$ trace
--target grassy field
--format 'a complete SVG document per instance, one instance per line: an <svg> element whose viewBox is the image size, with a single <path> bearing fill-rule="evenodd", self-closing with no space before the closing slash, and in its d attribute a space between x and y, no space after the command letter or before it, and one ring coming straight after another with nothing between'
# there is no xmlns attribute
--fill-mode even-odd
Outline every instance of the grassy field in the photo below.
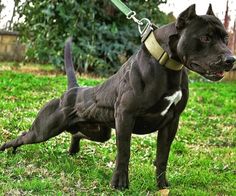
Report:
<svg viewBox="0 0 236 196"><path fill-rule="evenodd" d="M67 152L70 141L70 135L65 133L44 143L20 147L16 155L11 154L11 150L0 153L0 195L135 195L156 195L155 169L152 163L155 157L156 134L141 136L133 136L132 143L130 169L130 189L122 192L111 189L109 185L113 170L116 151L115 144L115 137L113 131L112 140L103 144L82 140L81 151L77 156L69 156ZM236 82L219 83L205 82L191 82L190 87L190 97L188 105L181 118L180 126L170 154L168 171L167 175L171 185L170 191L171 195L236 195L236 111ZM66 88L66 77L60 74L46 70L37 71L24 70L16 68L14 70L3 68L0 73L0 144L15 137L29 128L37 112L43 104L52 98L58 97ZM102 79L93 79L82 77L79 80L80 85L94 85L100 83Z"/></svg>

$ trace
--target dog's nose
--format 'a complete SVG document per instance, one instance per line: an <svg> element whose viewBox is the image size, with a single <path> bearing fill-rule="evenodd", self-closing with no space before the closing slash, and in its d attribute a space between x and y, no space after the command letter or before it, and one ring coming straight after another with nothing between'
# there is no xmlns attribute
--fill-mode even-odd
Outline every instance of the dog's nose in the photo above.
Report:
<svg viewBox="0 0 236 196"><path fill-rule="evenodd" d="M226 64L233 64L235 62L235 58L232 56L226 56L224 60Z"/></svg>
<svg viewBox="0 0 236 196"><path fill-rule="evenodd" d="M224 70L228 72L229 71L232 69L234 64L232 63L234 63L236 59L232 56L226 56L224 59L224 64L225 62L224 69Z"/></svg>

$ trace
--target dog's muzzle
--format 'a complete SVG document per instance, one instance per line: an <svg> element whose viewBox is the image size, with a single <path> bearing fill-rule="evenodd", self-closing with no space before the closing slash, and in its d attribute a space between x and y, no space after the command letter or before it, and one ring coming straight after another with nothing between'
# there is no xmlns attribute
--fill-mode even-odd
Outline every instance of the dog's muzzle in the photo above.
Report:
<svg viewBox="0 0 236 196"><path fill-rule="evenodd" d="M198 64L194 62L192 62L189 66L190 69L198 73L208 79L212 81L216 81L220 80L224 77L224 73L230 71L233 67L234 63L236 59L232 56L226 56L219 58L219 60L210 64L208 65L210 66L201 66Z"/></svg>
<svg viewBox="0 0 236 196"><path fill-rule="evenodd" d="M236 59L232 56L222 56L218 61L210 64L209 66L212 71L226 71L226 72L230 71L233 67L234 63Z"/></svg>

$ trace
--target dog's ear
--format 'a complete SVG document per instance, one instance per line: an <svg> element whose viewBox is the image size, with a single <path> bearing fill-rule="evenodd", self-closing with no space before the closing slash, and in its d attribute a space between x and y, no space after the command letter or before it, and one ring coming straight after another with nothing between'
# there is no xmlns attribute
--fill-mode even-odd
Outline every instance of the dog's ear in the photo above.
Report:
<svg viewBox="0 0 236 196"><path fill-rule="evenodd" d="M215 16L215 15L212 9L212 5L210 3L206 14L209 15Z"/></svg>
<svg viewBox="0 0 236 196"><path fill-rule="evenodd" d="M181 30L186 27L186 26L191 20L197 16L196 13L195 8L195 4L194 4L190 6L179 15L176 22L176 28L177 30Z"/></svg>

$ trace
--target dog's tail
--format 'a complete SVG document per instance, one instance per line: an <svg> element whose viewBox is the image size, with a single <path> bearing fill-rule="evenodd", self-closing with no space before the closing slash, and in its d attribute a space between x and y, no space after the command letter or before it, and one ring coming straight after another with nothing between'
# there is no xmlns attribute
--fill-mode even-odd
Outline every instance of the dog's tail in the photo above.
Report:
<svg viewBox="0 0 236 196"><path fill-rule="evenodd" d="M72 89L71 88L79 86L77 83L74 67L72 57L72 53L71 49L72 43L72 37L69 37L66 41L65 43L64 56L65 69L67 77L68 83L68 89Z"/></svg>

